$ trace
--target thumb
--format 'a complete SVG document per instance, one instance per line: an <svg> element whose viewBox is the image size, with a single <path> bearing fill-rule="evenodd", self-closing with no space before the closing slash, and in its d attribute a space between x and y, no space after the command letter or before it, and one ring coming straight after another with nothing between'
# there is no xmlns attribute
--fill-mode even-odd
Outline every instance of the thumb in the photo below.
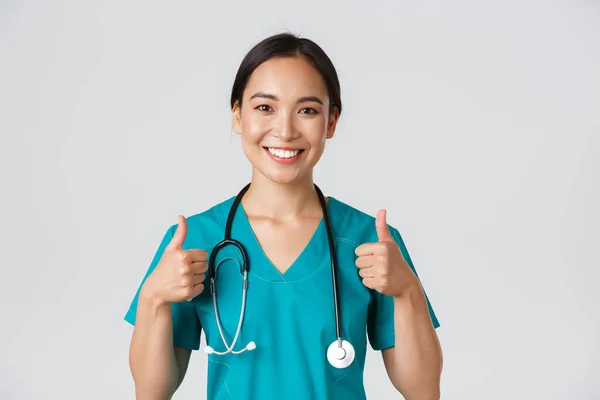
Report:
<svg viewBox="0 0 600 400"><path fill-rule="evenodd" d="M184 216L178 215L178 225L177 229L172 238L168 246L169 249L176 250L181 250L187 235L187 224L186 220Z"/></svg>
<svg viewBox="0 0 600 400"><path fill-rule="evenodd" d="M387 211L384 208L377 213L376 220L376 229L379 242L386 241L393 241L393 238L391 234L387 223L386 218Z"/></svg>

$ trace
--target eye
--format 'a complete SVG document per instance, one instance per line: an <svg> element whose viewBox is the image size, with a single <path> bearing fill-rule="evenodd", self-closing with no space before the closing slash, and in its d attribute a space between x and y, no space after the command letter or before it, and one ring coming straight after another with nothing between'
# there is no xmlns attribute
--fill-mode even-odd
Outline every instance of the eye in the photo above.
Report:
<svg viewBox="0 0 600 400"><path fill-rule="evenodd" d="M307 107L305 108L304 108L299 112L306 114L318 114L318 111L313 108Z"/></svg>
<svg viewBox="0 0 600 400"><path fill-rule="evenodd" d="M256 107L255 108L256 110L263 111L263 112L272 111L272 108L269 106L265 104L263 104Z"/></svg>

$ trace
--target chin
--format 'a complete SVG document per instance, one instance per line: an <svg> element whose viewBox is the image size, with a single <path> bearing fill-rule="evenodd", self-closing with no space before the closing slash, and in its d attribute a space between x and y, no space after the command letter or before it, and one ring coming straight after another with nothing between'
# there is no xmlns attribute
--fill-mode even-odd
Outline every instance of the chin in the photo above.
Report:
<svg viewBox="0 0 600 400"><path fill-rule="evenodd" d="M288 184L293 183L299 180L302 177L296 174L287 174L289 173L281 174L272 174L266 173L268 174L263 174L266 178L275 183L282 184Z"/></svg>
<svg viewBox="0 0 600 400"><path fill-rule="evenodd" d="M302 179L304 175L299 171L286 171L275 169L259 169L259 172L266 178L270 181L275 183L282 184L288 184L293 183Z"/></svg>

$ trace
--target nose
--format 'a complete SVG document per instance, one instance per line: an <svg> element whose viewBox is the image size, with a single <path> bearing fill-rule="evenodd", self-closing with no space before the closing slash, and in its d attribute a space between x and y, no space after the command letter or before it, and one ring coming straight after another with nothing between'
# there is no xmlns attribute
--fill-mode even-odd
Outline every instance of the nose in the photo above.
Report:
<svg viewBox="0 0 600 400"><path fill-rule="evenodd" d="M276 130L276 134L275 136L283 140L288 141L296 138L297 134L292 116L282 115L278 122L278 126Z"/></svg>

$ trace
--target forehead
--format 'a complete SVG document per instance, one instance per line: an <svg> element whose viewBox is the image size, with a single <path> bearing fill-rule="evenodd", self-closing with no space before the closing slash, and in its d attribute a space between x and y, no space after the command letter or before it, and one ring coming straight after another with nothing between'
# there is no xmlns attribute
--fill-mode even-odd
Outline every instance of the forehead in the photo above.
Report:
<svg viewBox="0 0 600 400"><path fill-rule="evenodd" d="M324 80L321 75L304 57L299 56L297 57L283 57L273 58L263 63L257 67L250 77L247 84L244 97L249 97L259 91L272 94L282 98L315 95L326 97L328 91Z"/></svg>

